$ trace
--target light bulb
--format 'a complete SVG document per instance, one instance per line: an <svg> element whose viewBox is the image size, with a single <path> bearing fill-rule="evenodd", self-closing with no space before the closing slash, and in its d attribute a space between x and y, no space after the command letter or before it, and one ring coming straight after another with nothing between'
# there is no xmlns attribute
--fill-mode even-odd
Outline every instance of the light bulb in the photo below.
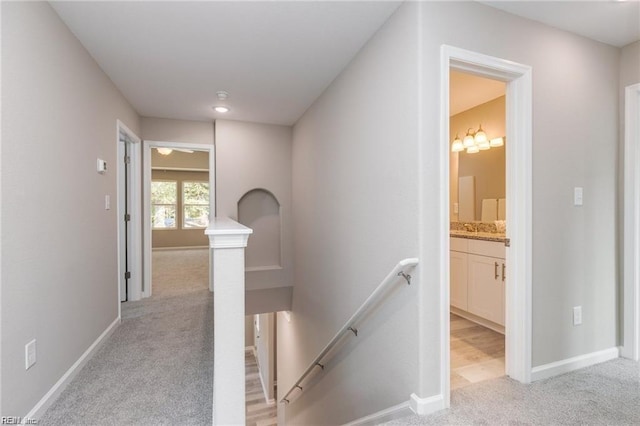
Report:
<svg viewBox="0 0 640 426"><path fill-rule="evenodd" d="M226 113L230 111L230 108L226 106L217 106L213 107L216 112L222 113Z"/></svg>
<svg viewBox="0 0 640 426"><path fill-rule="evenodd" d="M480 124L478 131L475 133L474 138L476 144L478 144L478 145L488 141L488 139L485 133L482 129L481 125Z"/></svg>
<svg viewBox="0 0 640 426"><path fill-rule="evenodd" d="M503 138L501 137L493 139L490 142L490 146L492 147L496 147L503 146L504 144Z"/></svg>
<svg viewBox="0 0 640 426"><path fill-rule="evenodd" d="M464 150L463 142L462 141L458 136L456 133L456 136L452 144L451 148L452 152L460 152Z"/></svg>
<svg viewBox="0 0 640 426"><path fill-rule="evenodd" d="M469 132L470 128L463 140L463 144L466 149L475 145L475 141L473 135L472 136Z"/></svg>
<svg viewBox="0 0 640 426"><path fill-rule="evenodd" d="M490 149L490 145L489 141L485 141L485 142L480 143L477 145L480 151L481 150L488 150Z"/></svg>
<svg viewBox="0 0 640 426"><path fill-rule="evenodd" d="M480 149L479 148L478 146L474 145L475 146L468 147L466 151L467 154L471 154L478 153Z"/></svg>

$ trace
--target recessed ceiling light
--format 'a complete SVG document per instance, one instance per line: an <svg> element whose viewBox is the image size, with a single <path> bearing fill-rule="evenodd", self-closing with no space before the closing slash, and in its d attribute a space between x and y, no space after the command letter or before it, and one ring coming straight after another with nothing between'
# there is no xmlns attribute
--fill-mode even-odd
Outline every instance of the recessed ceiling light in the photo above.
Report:
<svg viewBox="0 0 640 426"><path fill-rule="evenodd" d="M214 106L213 109L217 112L222 113L226 113L230 111L230 108L226 106Z"/></svg>

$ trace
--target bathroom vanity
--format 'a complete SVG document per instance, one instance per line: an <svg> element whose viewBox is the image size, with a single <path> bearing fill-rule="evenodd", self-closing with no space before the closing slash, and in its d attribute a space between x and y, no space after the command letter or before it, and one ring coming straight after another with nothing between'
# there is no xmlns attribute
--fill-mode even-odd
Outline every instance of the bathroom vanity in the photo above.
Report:
<svg viewBox="0 0 640 426"><path fill-rule="evenodd" d="M451 312L504 334L505 314L505 289L507 273L505 259L505 244L508 240L501 234L486 232L452 231L450 241L450 298Z"/></svg>

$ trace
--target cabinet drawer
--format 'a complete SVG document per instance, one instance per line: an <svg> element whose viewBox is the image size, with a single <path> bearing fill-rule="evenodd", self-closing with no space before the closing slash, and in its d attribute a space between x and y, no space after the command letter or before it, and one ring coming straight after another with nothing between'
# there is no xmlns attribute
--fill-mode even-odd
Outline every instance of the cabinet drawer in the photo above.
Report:
<svg viewBox="0 0 640 426"><path fill-rule="evenodd" d="M470 240L468 239L451 237L450 240L450 250L454 251L463 252L468 252L468 244Z"/></svg>
<svg viewBox="0 0 640 426"><path fill-rule="evenodd" d="M477 254L477 255L493 257L504 259L505 257L505 246L503 242L499 242L476 240L468 240L468 253Z"/></svg>

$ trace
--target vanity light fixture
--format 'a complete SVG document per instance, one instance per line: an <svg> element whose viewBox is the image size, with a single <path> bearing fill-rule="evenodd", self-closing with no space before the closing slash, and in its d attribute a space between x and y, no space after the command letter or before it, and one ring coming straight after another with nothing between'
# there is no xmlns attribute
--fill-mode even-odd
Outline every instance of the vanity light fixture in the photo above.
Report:
<svg viewBox="0 0 640 426"><path fill-rule="evenodd" d="M470 154L478 152L482 150L488 150L493 147L499 147L504 145L504 141L503 137L494 138L490 140L482 128L480 123L478 130L474 132L473 128L469 128L464 138L461 141L457 133L451 147L451 152L460 152L465 151Z"/></svg>

